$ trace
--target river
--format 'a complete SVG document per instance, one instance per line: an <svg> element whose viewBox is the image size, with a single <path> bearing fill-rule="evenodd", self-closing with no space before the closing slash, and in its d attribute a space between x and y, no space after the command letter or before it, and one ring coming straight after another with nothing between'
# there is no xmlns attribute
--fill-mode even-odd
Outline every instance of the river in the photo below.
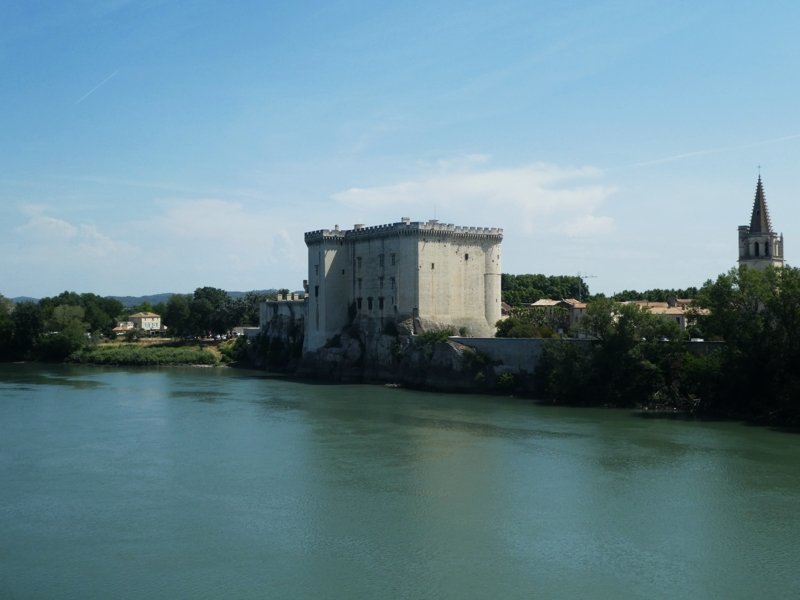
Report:
<svg viewBox="0 0 800 600"><path fill-rule="evenodd" d="M306 384L235 369L128 369L0 364L0 598L171 598L454 598L800 598L800 436L734 423L645 418L627 411L545 407L512 398L427 393L373 386Z"/></svg>

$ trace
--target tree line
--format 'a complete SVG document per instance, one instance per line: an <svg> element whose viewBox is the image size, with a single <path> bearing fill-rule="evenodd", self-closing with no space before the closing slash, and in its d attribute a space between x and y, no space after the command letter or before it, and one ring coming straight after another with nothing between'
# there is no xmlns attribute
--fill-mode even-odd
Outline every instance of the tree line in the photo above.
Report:
<svg viewBox="0 0 800 600"><path fill-rule="evenodd" d="M709 281L697 292L694 311L697 326L706 339L725 341L714 348L695 346L681 335L675 323L652 314L635 304L624 305L610 299L600 299L590 303L579 329L594 340L582 345L555 340L546 346L537 375L537 395L559 404L630 406L642 405L680 410L700 415L744 419L787 426L800 426L800 269L789 267L761 271L740 267Z"/></svg>
<svg viewBox="0 0 800 600"><path fill-rule="evenodd" d="M126 309L119 300L90 293L63 292L57 296L44 298L36 302L28 301L15 304L0 294L0 360L62 360L73 353L104 338L113 337L113 327L137 312L154 312L160 315L171 336L202 336L226 333L236 326L258 325L260 303L266 300L275 299L277 295L258 292L249 292L240 298L234 299L223 290L211 287L198 288L191 294L171 296L166 302L153 305L146 303ZM277 293L288 293L287 289Z"/></svg>
<svg viewBox="0 0 800 600"><path fill-rule="evenodd" d="M530 304L542 298L559 299L567 298L584 299L589 298L589 287L579 276L549 276L541 274L528 274L516 275L503 273L501 277L501 296L503 301L512 306Z"/></svg>
<svg viewBox="0 0 800 600"><path fill-rule="evenodd" d="M557 300L572 298L585 301L590 301L594 299L605 298L604 294L591 295L589 287L580 276L551 276L540 274L501 274L501 296L503 301L513 307L530 304L544 298ZM700 290L696 287L690 286L682 289L662 289L658 288L643 291L627 290L614 294L613 299L620 302L636 300L645 300L653 302L666 302L670 297L679 298L695 298Z"/></svg>

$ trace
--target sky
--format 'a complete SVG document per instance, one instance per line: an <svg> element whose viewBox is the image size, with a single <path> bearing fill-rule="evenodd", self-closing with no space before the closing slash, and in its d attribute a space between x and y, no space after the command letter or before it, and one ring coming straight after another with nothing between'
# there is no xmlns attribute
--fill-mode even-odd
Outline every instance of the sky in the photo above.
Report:
<svg viewBox="0 0 800 600"><path fill-rule="evenodd" d="M204 285L239 291L275 288L301 289L307 274L305 231L412 220L503 228L502 271L515 274L583 275L593 293L698 286L735 266L738 257L737 226L748 224L760 168L774 230L784 233L786 262L793 265L800 247L800 109L800 3L790 1L502 1L276 1L33 0L0 4L0 295L43 297L67 290L108 295L188 293Z"/></svg>

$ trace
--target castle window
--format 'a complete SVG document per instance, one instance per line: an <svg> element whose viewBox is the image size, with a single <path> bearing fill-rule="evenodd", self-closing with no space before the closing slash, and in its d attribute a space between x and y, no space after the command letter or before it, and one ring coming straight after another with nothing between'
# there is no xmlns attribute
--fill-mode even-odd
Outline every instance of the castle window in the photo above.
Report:
<svg viewBox="0 0 800 600"><path fill-rule="evenodd" d="M390 285L391 289L395 289L396 285L396 281L395 277L391 277L390 280Z"/></svg>
<svg viewBox="0 0 800 600"><path fill-rule="evenodd" d="M431 270L434 270L435 268L435 263L431 263Z"/></svg>
<svg viewBox="0 0 800 600"><path fill-rule="evenodd" d="M379 254L378 259L379 257L379 265L380 267L384 267L384 254Z"/></svg>
<svg viewBox="0 0 800 600"><path fill-rule="evenodd" d="M464 258L465 261L468 261L469 259L469 254L467 253L465 253Z"/></svg>
<svg viewBox="0 0 800 600"><path fill-rule="evenodd" d="M756 242L754 244L754 254L756 257L759 256L759 244L760 243Z"/></svg>
<svg viewBox="0 0 800 600"><path fill-rule="evenodd" d="M358 310L361 310L362 306L362 299L363 298L359 297L357 299L357 306Z"/></svg>
<svg viewBox="0 0 800 600"><path fill-rule="evenodd" d="M367 300L368 306L368 310L370 310L370 312L373 308L373 299L372 297L368 297Z"/></svg>
<svg viewBox="0 0 800 600"><path fill-rule="evenodd" d="M380 297L378 298L379 304L379 309L382 310L384 309L384 297Z"/></svg>
<svg viewBox="0 0 800 600"><path fill-rule="evenodd" d="M362 286L363 282L362 278L358 278L357 281L357 289L359 293L362 291Z"/></svg>
<svg viewBox="0 0 800 600"><path fill-rule="evenodd" d="M383 289L384 285L384 277L380 277L378 278L379 284L379 288L382 289Z"/></svg>
<svg viewBox="0 0 800 600"><path fill-rule="evenodd" d="M315 286L315 297L318 297L319 295L319 285Z"/></svg>
<svg viewBox="0 0 800 600"><path fill-rule="evenodd" d="M396 257L395 253L392 253L390 256L391 264L393 267L396 263Z"/></svg>
<svg viewBox="0 0 800 600"><path fill-rule="evenodd" d="M361 268L362 261L362 257L358 256L357 258L356 256L357 269L360 270Z"/></svg>

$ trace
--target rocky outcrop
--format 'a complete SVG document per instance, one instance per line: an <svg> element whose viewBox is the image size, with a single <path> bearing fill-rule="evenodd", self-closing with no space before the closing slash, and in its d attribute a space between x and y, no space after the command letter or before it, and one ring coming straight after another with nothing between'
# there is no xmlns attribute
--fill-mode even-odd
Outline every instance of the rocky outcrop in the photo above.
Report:
<svg viewBox="0 0 800 600"><path fill-rule="evenodd" d="M420 335L411 335L407 327L397 327L398 333L379 332L368 326L350 328L332 340L326 347L304 355L298 364L295 374L301 377L348 383L379 383L445 391L473 392L510 391L509 384L518 384L514 376L507 373L508 368L493 363L482 353L448 338L448 331L430 332Z"/></svg>
<svg viewBox="0 0 800 600"><path fill-rule="evenodd" d="M261 366L286 372L302 378L345 383L376 383L445 391L468 392L528 392L532 390L532 378L523 371L489 358L490 353L459 342L451 337L452 329L440 324L422 323L418 319L386 324L374 319L357 318L323 347L311 352L300 353L302 334L295 321L274 317L260 339L257 353L261 358Z"/></svg>

